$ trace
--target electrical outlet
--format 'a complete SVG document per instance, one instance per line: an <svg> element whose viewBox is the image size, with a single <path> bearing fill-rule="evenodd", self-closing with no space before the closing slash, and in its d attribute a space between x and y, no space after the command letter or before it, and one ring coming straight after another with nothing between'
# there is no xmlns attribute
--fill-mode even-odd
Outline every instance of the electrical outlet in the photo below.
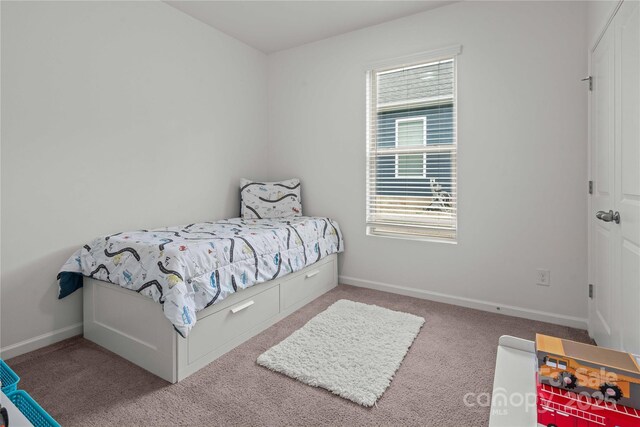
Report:
<svg viewBox="0 0 640 427"><path fill-rule="evenodd" d="M537 272L537 285L544 286L550 286L550 270L544 269L538 269Z"/></svg>

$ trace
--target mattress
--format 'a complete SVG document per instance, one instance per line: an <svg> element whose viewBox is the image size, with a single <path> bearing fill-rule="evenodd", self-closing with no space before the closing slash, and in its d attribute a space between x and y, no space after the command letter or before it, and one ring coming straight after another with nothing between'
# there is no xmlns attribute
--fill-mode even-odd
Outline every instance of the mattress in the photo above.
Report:
<svg viewBox="0 0 640 427"><path fill-rule="evenodd" d="M182 336L186 337L196 323L196 313L238 291L298 271L330 254L344 251L344 244L339 225L333 219L320 217L292 217L273 219L247 219L237 218L179 226L119 233L94 239L73 254L59 272L59 298L63 298L81 287L84 276L112 283L139 293L163 305L164 314Z"/></svg>

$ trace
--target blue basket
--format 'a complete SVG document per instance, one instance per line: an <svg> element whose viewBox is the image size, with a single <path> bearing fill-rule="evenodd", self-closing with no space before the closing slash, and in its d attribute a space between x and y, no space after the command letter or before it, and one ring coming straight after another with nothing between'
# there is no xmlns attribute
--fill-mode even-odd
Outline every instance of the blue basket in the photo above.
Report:
<svg viewBox="0 0 640 427"><path fill-rule="evenodd" d="M16 390L17 389L17 385L20 380L20 378L4 361L0 359L0 379L2 383L1 391L7 394Z"/></svg>
<svg viewBox="0 0 640 427"><path fill-rule="evenodd" d="M13 402L13 403L32 424L35 427L60 427L60 425L44 410L28 393L22 390L18 390L11 393L7 394L7 398Z"/></svg>

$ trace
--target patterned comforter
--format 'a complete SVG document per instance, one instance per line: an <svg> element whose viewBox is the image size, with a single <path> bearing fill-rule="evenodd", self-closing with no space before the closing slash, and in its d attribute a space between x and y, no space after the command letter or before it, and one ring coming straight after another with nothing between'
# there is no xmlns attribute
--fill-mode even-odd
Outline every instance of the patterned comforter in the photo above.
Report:
<svg viewBox="0 0 640 427"><path fill-rule="evenodd" d="M63 298L82 286L82 275L116 284L144 295L162 304L164 313L181 335L185 338L196 322L196 312L222 300L236 291L300 270L330 254L343 251L343 240L338 224L329 218L313 217L291 217L274 219L232 219L156 229L120 233L95 239L73 254L61 269L58 276L60 289L59 298Z"/></svg>

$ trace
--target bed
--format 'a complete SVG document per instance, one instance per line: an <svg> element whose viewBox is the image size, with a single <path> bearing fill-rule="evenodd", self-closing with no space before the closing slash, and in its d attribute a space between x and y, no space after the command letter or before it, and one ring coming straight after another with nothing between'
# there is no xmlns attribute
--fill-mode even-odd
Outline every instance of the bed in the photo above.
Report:
<svg viewBox="0 0 640 427"><path fill-rule="evenodd" d="M61 299L83 286L84 312L84 336L172 383L182 380L233 348L337 285L337 253L343 252L344 244L338 224L329 217L297 217L262 219L232 219L156 229L119 233L94 239L71 256L58 275Z"/></svg>

